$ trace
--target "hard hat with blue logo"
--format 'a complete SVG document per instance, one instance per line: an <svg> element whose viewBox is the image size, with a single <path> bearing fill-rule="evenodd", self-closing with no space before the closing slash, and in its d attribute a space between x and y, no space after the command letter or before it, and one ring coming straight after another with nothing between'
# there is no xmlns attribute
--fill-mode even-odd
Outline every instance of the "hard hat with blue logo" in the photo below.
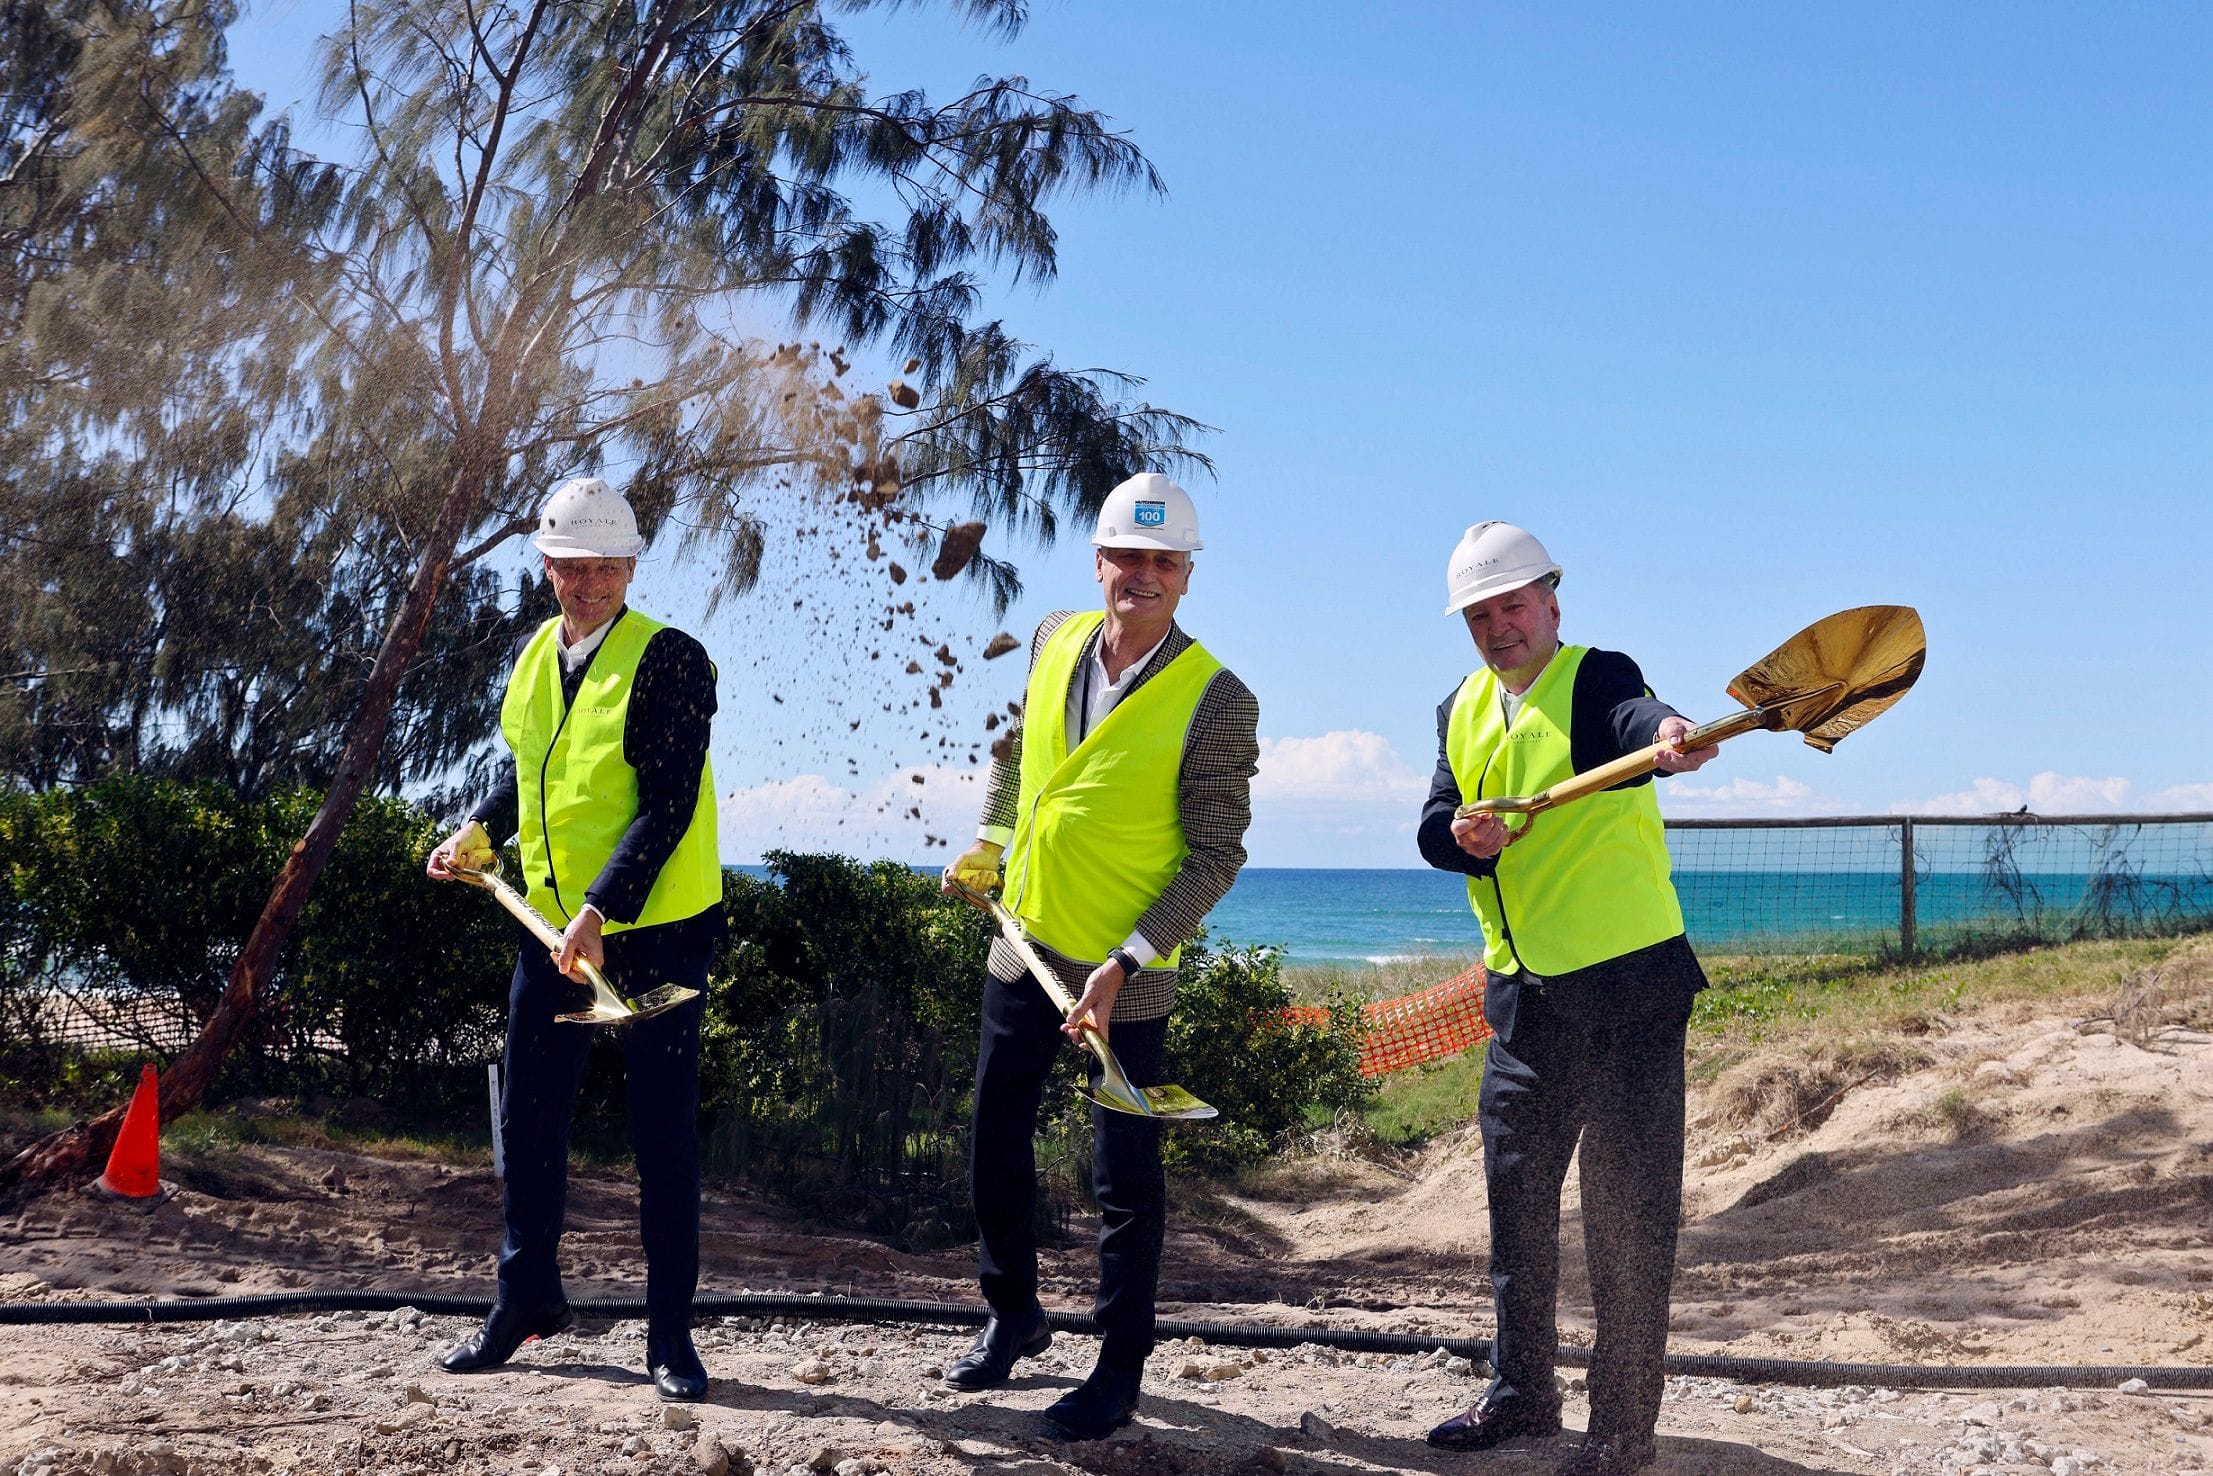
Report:
<svg viewBox="0 0 2213 1476"><path fill-rule="evenodd" d="M1100 548L1139 548L1194 552L1203 548L1194 504L1186 491L1165 475L1148 472L1129 477L1106 495L1091 542Z"/></svg>

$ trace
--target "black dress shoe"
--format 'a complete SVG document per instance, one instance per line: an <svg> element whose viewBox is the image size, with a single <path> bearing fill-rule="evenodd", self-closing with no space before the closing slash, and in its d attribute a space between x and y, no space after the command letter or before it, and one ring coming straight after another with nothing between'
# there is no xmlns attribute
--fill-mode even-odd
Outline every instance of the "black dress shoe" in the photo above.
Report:
<svg viewBox="0 0 2213 1476"><path fill-rule="evenodd" d="M1102 1364L1077 1388L1064 1395L1042 1413L1050 1434L1068 1440L1099 1440L1132 1422L1138 1405L1142 1369L1111 1368Z"/></svg>
<svg viewBox="0 0 2213 1476"><path fill-rule="evenodd" d="M499 1366L507 1362L524 1342L556 1335L574 1326L576 1319L566 1302L532 1315L518 1313L496 1303L480 1330L447 1352L440 1360L441 1367L450 1372L464 1372Z"/></svg>
<svg viewBox="0 0 2213 1476"><path fill-rule="evenodd" d="M1053 1336L1041 1310L1025 1332L1018 1332L996 1317L991 1317L968 1351L947 1368L942 1378L945 1386L965 1393L996 1387L1005 1382L1018 1358L1037 1356L1049 1347Z"/></svg>
<svg viewBox="0 0 2213 1476"><path fill-rule="evenodd" d="M661 1399L670 1402L697 1402L705 1397L709 1378L687 1334L677 1338L661 1341L649 1341L647 1365Z"/></svg>
<svg viewBox="0 0 2213 1476"><path fill-rule="evenodd" d="M1577 1448L1555 1468L1555 1476L1628 1476L1651 1465L1657 1460L1656 1442L1649 1436L1639 1438L1586 1435Z"/></svg>
<svg viewBox="0 0 2213 1476"><path fill-rule="evenodd" d="M1429 1430L1425 1440L1433 1447L1458 1451L1484 1451L1515 1437L1544 1437L1558 1434L1562 1428L1559 1404L1555 1401L1539 1401L1517 1396L1497 1397L1487 1393L1469 1409Z"/></svg>

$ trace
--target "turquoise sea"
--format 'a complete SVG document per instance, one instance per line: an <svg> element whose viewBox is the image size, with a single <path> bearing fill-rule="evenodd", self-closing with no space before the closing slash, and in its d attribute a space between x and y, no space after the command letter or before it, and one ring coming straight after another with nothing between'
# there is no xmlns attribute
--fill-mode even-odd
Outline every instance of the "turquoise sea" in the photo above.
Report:
<svg viewBox="0 0 2213 1476"><path fill-rule="evenodd" d="M2117 818L2000 825L1920 819L1913 826L1915 943L1923 948L1966 935L2035 935L2045 939L2213 928L2213 823L2191 818L2140 820ZM1900 941L1902 898L1899 822L1887 819L1863 824L1669 826L1667 841L1687 929L1695 945L1717 952L1874 950ZM1477 954L1482 943L1461 876L1426 869L1354 870L1248 868L1209 920L1214 932L1233 941L1279 943L1293 963L1379 962L1412 956Z"/></svg>
<svg viewBox="0 0 2213 1476"><path fill-rule="evenodd" d="M2064 937L2213 928L2213 823L2184 818L2170 823L2060 823L2020 826L1917 824L1914 832L1916 943L1928 947L1965 934ZM1695 945L1714 951L1870 950L1899 943L1901 930L1899 830L1895 822L1822 827L1670 827L1668 842L1688 931ZM1460 876L1427 869L1323 869L1248 867L1207 921L1216 938L1239 944L1274 944L1295 964L1382 962L1429 956L1463 958L1479 953L1482 939Z"/></svg>
<svg viewBox="0 0 2213 1476"><path fill-rule="evenodd" d="M1231 942L1281 944L1290 963L1382 962L1427 955L1469 956L1479 952L1482 939L1461 878L1437 871L1248 868L1209 919L1210 930ZM1919 942L1934 943L1948 934L2031 931L2056 938L2076 931L2143 930L2213 925L2213 876L2129 874L2119 882L2090 873L2007 873L1999 884L1981 872L1918 872L1914 896ZM1693 944L1717 951L1830 948L1871 949L1900 936L1900 879L1895 872L1676 870L1675 881Z"/></svg>

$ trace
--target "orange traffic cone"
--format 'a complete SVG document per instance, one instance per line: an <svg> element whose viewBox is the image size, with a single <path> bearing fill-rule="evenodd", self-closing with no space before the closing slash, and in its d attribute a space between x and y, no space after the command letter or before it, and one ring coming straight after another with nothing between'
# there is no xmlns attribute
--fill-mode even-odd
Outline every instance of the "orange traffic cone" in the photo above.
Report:
<svg viewBox="0 0 2213 1476"><path fill-rule="evenodd" d="M156 1069L150 1063L142 1066L142 1073L106 1167L94 1188L111 1197L150 1202L162 1198L165 1192L159 1180L158 1143L158 1090Z"/></svg>

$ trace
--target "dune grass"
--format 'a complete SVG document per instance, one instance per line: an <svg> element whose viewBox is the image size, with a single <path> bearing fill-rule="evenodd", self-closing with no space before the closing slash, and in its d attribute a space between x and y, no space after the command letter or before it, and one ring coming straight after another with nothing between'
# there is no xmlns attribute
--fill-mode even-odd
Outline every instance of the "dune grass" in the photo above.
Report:
<svg viewBox="0 0 2213 1476"><path fill-rule="evenodd" d="M1709 955L1702 960L1713 986L1700 995L1691 1022L1688 1065L1692 1083L1742 1097L1747 1122L1796 1110L1797 1098L1829 1081L1885 1069L1910 1069L1919 1054L1915 1040L1941 1030L1953 1015L2001 1005L2022 1018L2042 1012L2057 1022L2115 1010L2124 982L2162 965L2169 1005L2213 1025L2213 934L2166 938L2087 941L1976 957L1907 961L1855 955ZM163 1127L165 1148L219 1158L256 1143L323 1148L462 1166L489 1161L485 1134L440 1132L412 1124L349 1124L329 1115L231 1109L193 1113ZM1367 1136L1394 1149L1412 1148L1464 1129L1475 1118L1485 1052L1480 1048L1389 1076L1359 1116ZM1298 999L1320 1003L1333 995L1374 1002L1416 992L1466 971L1475 959L1444 957L1383 964L1291 966L1284 971ZM74 1120L67 1108L48 1107L0 1113L0 1140L18 1146ZM626 1144L576 1142L578 1157L595 1165L627 1162ZM1760 1084L1782 1062L1796 1063L1793 1092L1770 1092Z"/></svg>
<svg viewBox="0 0 2213 1476"><path fill-rule="evenodd" d="M1484 1049L1476 1047L1450 1058L1394 1073L1385 1079L1380 1093L1365 1110L1365 1119L1377 1139L1395 1146L1416 1146L1442 1134L1453 1131L1475 1120L1483 1074Z"/></svg>
<svg viewBox="0 0 2213 1476"><path fill-rule="evenodd" d="M2213 941L2203 934L2179 937L2087 941L1977 957L1905 961L1858 955L1711 955L1702 960L1713 986L1700 995L1692 1017L1688 1064L1693 1083L1712 1084L1734 1068L1779 1054L1823 1061L1845 1075L1912 1064L1915 1039L1942 1029L1949 1016L1996 1005L2070 1019L2111 1006L2123 982L2169 960L2213 955ZM1391 1075L1364 1115L1378 1141L1412 1147L1462 1128L1475 1117L1484 1052L1480 1046L1454 1058ZM1425 965L1398 964L1352 969L1312 967L1295 970L1301 987L1325 995L1332 987L1364 999L1391 998L1448 978L1469 962L1447 960Z"/></svg>
<svg viewBox="0 0 2213 1476"><path fill-rule="evenodd" d="M2060 1005L2109 992L2125 978L2176 955L2204 947L2203 934L2161 938L2092 940L1978 957L1906 961L1835 955L1789 956L1717 956L1703 960L1713 987L1701 996L1692 1020L1694 1052L1699 1043L1756 1045L1780 1039L1865 1032L1923 1034L1943 1015L2001 1002Z"/></svg>
<svg viewBox="0 0 2213 1476"><path fill-rule="evenodd" d="M1322 1004L1334 996L1351 998L1364 1003L1394 998L1440 984L1474 967L1481 960L1475 955L1438 955L1373 964L1364 962L1342 963L1288 964L1282 969L1284 980L1300 1003Z"/></svg>
<svg viewBox="0 0 2213 1476"><path fill-rule="evenodd" d="M192 1112L162 1126L164 1147L190 1153L219 1154L258 1144L339 1151L398 1161L441 1162L455 1167L489 1164L490 1150L487 1137L392 1126L351 1126L333 1119L285 1112L251 1114L227 1108Z"/></svg>

